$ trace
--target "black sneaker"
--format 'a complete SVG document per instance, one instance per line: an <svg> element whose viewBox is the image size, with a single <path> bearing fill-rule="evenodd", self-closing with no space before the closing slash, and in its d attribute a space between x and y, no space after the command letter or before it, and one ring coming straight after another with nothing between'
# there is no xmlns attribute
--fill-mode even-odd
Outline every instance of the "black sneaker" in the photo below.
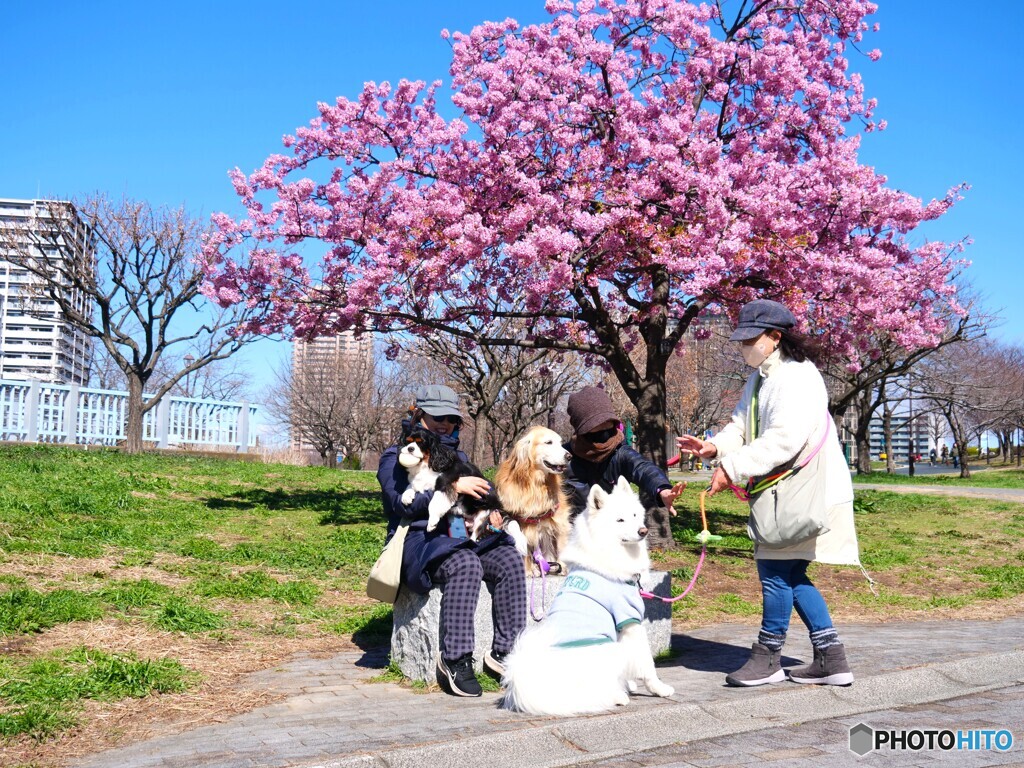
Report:
<svg viewBox="0 0 1024 768"><path fill-rule="evenodd" d="M498 652L491 649L485 655L483 661L484 670L500 680L504 676L505 670L504 663L509 653Z"/></svg>
<svg viewBox="0 0 1024 768"><path fill-rule="evenodd" d="M472 654L466 654L458 659L451 661L445 661L442 657L438 656L436 675L439 685L452 695L467 697L478 697L482 695L482 689L474 673Z"/></svg>

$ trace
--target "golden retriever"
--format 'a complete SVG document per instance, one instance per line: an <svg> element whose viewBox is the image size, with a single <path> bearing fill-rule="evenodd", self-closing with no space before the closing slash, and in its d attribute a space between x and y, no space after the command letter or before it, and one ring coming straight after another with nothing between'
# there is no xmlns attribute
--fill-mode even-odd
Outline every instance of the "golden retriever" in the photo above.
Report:
<svg viewBox="0 0 1024 768"><path fill-rule="evenodd" d="M559 558L568 537L570 526L568 499L563 489L561 477L567 466L571 456L562 446L561 438L557 433L544 427L534 426L517 441L512 452L499 467L494 481L503 511L508 518L507 529L516 538L516 527L520 530L526 546L525 556L527 573L535 572L542 567L533 559L536 552L548 563L561 565Z"/></svg>

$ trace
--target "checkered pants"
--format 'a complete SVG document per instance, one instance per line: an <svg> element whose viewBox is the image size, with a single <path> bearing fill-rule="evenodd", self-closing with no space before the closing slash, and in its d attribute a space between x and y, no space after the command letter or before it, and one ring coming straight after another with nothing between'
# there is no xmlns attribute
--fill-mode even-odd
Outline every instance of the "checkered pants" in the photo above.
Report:
<svg viewBox="0 0 1024 768"><path fill-rule="evenodd" d="M475 614L482 580L486 584L491 596L494 633L492 647L495 652L504 653L509 651L526 622L526 595L525 574L522 557L513 546L499 545L482 554L466 549L456 550L437 567L431 575L434 582L443 585L440 613L441 634L440 643L442 657L447 660L454 660L473 652L475 647Z"/></svg>

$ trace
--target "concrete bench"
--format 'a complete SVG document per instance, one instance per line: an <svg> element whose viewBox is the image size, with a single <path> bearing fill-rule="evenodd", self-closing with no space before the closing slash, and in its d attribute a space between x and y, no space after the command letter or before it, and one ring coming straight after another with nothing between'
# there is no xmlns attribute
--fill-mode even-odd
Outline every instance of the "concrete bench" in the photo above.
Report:
<svg viewBox="0 0 1024 768"><path fill-rule="evenodd" d="M416 680L434 681L436 659L440 649L440 607L442 588L436 587L427 595L421 595L404 588L400 592L394 606L394 624L391 646L391 657L406 677ZM671 605L658 600L645 600L646 614L644 621L653 655L668 651L671 638ZM482 584L475 620L476 647L474 653L477 670L481 669L482 657L490 647L493 634L490 594ZM656 595L670 597L671 576L666 572L652 572L643 585ZM545 612L564 582L564 576L547 576L543 587ZM543 616L540 608L542 592L541 580L527 577L528 600L532 589L535 610L538 616ZM527 620L528 626L536 623L528 610Z"/></svg>

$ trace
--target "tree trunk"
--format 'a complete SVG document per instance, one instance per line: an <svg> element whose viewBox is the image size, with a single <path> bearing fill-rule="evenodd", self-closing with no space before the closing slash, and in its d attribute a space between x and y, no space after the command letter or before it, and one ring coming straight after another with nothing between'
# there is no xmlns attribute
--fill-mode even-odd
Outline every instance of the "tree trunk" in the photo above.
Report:
<svg viewBox="0 0 1024 768"><path fill-rule="evenodd" d="M854 434L857 451L857 459L856 466L858 475L871 473L870 445L869 438L869 426L871 411L871 393L868 392L856 399L857 417L857 426Z"/></svg>
<svg viewBox="0 0 1024 768"><path fill-rule="evenodd" d="M886 453L886 474L895 474L895 462L893 441L892 412L887 406L883 410L883 435L885 443Z"/></svg>
<svg viewBox="0 0 1024 768"><path fill-rule="evenodd" d="M489 426L489 421L486 415L481 412L474 417L474 432L473 445L471 459L472 463L479 467L483 467L487 459L487 433Z"/></svg>
<svg viewBox="0 0 1024 768"><path fill-rule="evenodd" d="M647 380L643 389L633 403L638 413L638 422L636 427L637 449L640 454L664 470L666 469L666 446L667 436L666 401L667 393L664 376L656 376ZM671 530L670 516L667 510L658 503L657 499L645 500L648 504L647 524L649 529L648 540L650 547L660 549L673 549L675 545Z"/></svg>
<svg viewBox="0 0 1024 768"><path fill-rule="evenodd" d="M338 464L337 457L338 459L338 453L337 449L332 448L328 448L320 452L323 466L329 468L337 468Z"/></svg>
<svg viewBox="0 0 1024 768"><path fill-rule="evenodd" d="M143 433L143 383L139 377L128 374L127 378L128 392L128 404L125 431L125 441L123 449L126 454L139 454L144 450Z"/></svg>

